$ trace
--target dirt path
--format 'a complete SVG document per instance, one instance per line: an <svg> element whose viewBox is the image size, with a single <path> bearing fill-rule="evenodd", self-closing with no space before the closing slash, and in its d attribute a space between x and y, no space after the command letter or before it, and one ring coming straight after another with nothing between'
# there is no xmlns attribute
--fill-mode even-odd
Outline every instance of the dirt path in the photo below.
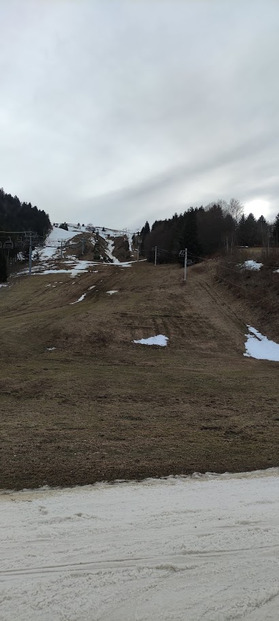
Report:
<svg viewBox="0 0 279 621"><path fill-rule="evenodd" d="M278 411L278 363L253 360L243 357L246 323L254 324L252 311L214 280L214 261L189 268L187 284L183 285L182 270L177 266L154 266L142 263L123 269L108 265L74 280L65 275L16 279L8 290L0 291L0 326L2 337L1 410L1 488L14 488L91 483L95 481L209 471L242 471L278 465L279 416ZM131 341L160 333L169 337L168 348L138 346ZM70 304L86 292L86 299L80 304ZM117 294L109 295L109 290L116 290Z"/></svg>

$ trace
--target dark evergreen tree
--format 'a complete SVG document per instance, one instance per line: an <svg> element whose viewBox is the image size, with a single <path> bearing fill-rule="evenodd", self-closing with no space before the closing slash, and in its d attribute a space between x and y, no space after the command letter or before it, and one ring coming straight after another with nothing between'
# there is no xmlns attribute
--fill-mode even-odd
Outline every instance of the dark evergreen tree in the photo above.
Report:
<svg viewBox="0 0 279 621"><path fill-rule="evenodd" d="M258 237L257 224L256 220L253 214L251 212L246 219L243 214L240 220L237 229L237 233L238 245L243 246L256 246Z"/></svg>
<svg viewBox="0 0 279 621"><path fill-rule="evenodd" d="M257 236L256 245L261 246L266 246L268 245L269 237L269 226L267 222L263 216L259 216L261 217L257 220Z"/></svg>
<svg viewBox="0 0 279 621"><path fill-rule="evenodd" d="M277 247L278 245L279 247L279 212L276 217L275 222L274 224L272 233L273 241Z"/></svg>
<svg viewBox="0 0 279 621"><path fill-rule="evenodd" d="M64 222L60 224L59 227L61 229L68 231L68 226L66 222Z"/></svg>
<svg viewBox="0 0 279 621"><path fill-rule="evenodd" d="M44 211L32 206L31 203L21 203L17 196L12 197L11 195L4 192L3 188L0 189L0 231L32 231L41 237L45 237L51 227L51 224L48 216Z"/></svg>
<svg viewBox="0 0 279 621"><path fill-rule="evenodd" d="M146 237L150 234L150 227L148 222L147 220L145 224L142 228L138 236L138 240L140 249L140 254L144 256L145 254L145 241Z"/></svg>
<svg viewBox="0 0 279 621"><path fill-rule="evenodd" d="M211 204L206 207L191 208L180 215L176 214L170 219L155 221L149 233L144 230L144 226L141 232L144 233L144 254L148 260L153 261L154 257L155 247L157 247L157 262L183 261L183 257L184 249L187 248L189 259L195 261L204 256L210 255L225 248L229 249L235 244L237 221L230 212L227 203L221 201L217 204Z"/></svg>
<svg viewBox="0 0 279 621"><path fill-rule="evenodd" d="M209 255L223 248L225 244L226 230L226 218L219 204L215 204L206 209L200 209L198 216L198 235L200 244L205 255Z"/></svg>
<svg viewBox="0 0 279 621"><path fill-rule="evenodd" d="M5 254L3 250L0 250L0 282L6 282L7 280L7 260Z"/></svg>

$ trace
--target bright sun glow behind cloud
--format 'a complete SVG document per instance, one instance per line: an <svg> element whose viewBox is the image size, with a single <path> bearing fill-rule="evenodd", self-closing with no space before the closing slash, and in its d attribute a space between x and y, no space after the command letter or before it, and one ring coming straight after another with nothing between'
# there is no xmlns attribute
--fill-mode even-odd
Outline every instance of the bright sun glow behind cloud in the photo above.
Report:
<svg viewBox="0 0 279 621"><path fill-rule="evenodd" d="M269 210L270 208L269 201L268 201L264 199L255 199L244 203L244 212L246 216L252 212L256 219L258 219L261 215L268 219Z"/></svg>

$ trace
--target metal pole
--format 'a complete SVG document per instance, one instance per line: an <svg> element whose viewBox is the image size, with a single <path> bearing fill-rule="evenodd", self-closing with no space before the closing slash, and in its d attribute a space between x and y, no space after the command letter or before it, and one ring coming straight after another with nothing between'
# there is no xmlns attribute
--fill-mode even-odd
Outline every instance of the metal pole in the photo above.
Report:
<svg viewBox="0 0 279 621"><path fill-rule="evenodd" d="M186 281L187 275L187 248L185 248L184 261L184 281Z"/></svg>
<svg viewBox="0 0 279 621"><path fill-rule="evenodd" d="M31 275L32 265L32 234L30 231L29 238L29 275Z"/></svg>
<svg viewBox="0 0 279 621"><path fill-rule="evenodd" d="M157 246L155 246L155 250L154 263L155 267L157 264Z"/></svg>

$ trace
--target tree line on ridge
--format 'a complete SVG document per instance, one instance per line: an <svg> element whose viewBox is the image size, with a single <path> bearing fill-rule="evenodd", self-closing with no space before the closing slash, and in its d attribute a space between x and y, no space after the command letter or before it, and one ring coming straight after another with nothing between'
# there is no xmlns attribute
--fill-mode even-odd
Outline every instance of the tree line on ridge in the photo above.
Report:
<svg viewBox="0 0 279 621"><path fill-rule="evenodd" d="M32 206L31 203L21 202L17 196L13 196L4 192L3 188L0 188L0 281L3 282L7 280L7 264L8 260L15 258L19 252L24 254L28 253L30 241L30 232L32 232L32 243L34 247L36 242L44 240L51 227L49 217L44 210L40 210L36 206Z"/></svg>
<svg viewBox="0 0 279 621"><path fill-rule="evenodd" d="M257 219L251 212L248 216L244 215L242 206L238 200L233 199L228 203L221 201L197 208L192 207L180 215L176 213L169 219L155 221L151 228L147 221L138 235L140 254L150 261L154 261L154 250L157 246L157 262L177 262L183 255L184 249L188 248L188 259L195 261L207 256L211 256L223 250L229 251L238 246L259 246L263 247L279 245L279 213L274 224L270 225L263 216Z"/></svg>

